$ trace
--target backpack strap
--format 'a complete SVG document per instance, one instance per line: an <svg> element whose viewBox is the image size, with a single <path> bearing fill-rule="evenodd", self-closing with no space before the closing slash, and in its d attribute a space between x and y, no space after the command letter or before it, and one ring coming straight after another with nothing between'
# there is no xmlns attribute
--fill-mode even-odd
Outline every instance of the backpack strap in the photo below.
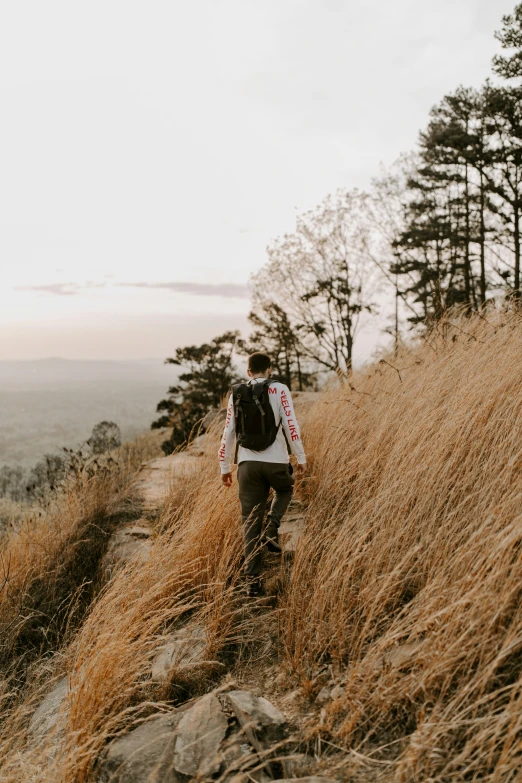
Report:
<svg viewBox="0 0 522 783"><path fill-rule="evenodd" d="M261 424L262 434L264 435L266 431L265 424L265 418L266 414L259 400L258 394L256 394L259 386L261 387L259 393L261 393L265 387L266 384L264 382L261 384L254 384L252 391L252 397L261 415Z"/></svg>
<svg viewBox="0 0 522 783"><path fill-rule="evenodd" d="M236 436L237 434L237 427L239 415L241 416L241 425L244 430L244 413L240 405L241 397L241 393L240 389L243 384L237 384L232 387L233 394L234 414L236 425Z"/></svg>

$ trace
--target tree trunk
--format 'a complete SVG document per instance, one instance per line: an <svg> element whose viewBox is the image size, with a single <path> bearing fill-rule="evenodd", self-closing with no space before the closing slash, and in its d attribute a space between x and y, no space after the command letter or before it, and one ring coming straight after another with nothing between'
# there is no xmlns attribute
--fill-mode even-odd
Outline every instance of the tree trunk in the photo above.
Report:
<svg viewBox="0 0 522 783"><path fill-rule="evenodd" d="M296 350L297 373L298 375L298 387L299 391L303 391L303 382L301 366L301 362L300 355L298 350Z"/></svg>
<svg viewBox="0 0 522 783"><path fill-rule="evenodd" d="M471 272L470 249L470 209L469 186L469 174L468 165L466 161L465 168L465 263L465 289L466 299L470 309L472 305L471 284Z"/></svg>
<svg viewBox="0 0 522 783"><path fill-rule="evenodd" d="M397 358L399 347L399 294L398 277L398 273L395 276L395 313L394 336L394 354Z"/></svg>
<svg viewBox="0 0 522 783"><path fill-rule="evenodd" d="M520 212L518 203L514 203L514 234L515 256L514 281L514 294L517 299L520 298L520 220Z"/></svg>
<svg viewBox="0 0 522 783"><path fill-rule="evenodd" d="M291 365L290 358L290 353L288 343L288 341L285 341L285 372L287 380L288 387L291 391L292 387Z"/></svg>
<svg viewBox="0 0 522 783"><path fill-rule="evenodd" d="M486 299L486 280L485 257L486 232L485 221L485 189L484 185L483 172L480 170L480 295L481 303L485 305Z"/></svg>

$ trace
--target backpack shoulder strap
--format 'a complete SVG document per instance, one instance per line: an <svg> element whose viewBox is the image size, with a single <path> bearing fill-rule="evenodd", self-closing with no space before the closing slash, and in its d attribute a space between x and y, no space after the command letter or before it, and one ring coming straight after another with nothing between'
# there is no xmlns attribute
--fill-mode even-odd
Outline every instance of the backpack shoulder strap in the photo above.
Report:
<svg viewBox="0 0 522 783"><path fill-rule="evenodd" d="M259 412L261 416L261 426L262 434L264 435L266 431L266 427L265 420L266 414L261 403L259 398L266 387L268 379L264 380L259 383L252 384L252 398L256 405Z"/></svg>
<svg viewBox="0 0 522 783"><path fill-rule="evenodd" d="M247 395L248 391L246 388L246 384L243 383L233 384L232 388L234 415L236 430L236 441L237 439L237 435L244 427L244 412L241 406L241 399Z"/></svg>
<svg viewBox="0 0 522 783"><path fill-rule="evenodd" d="M238 434L239 428L244 426L244 420L245 416L241 408L241 395L247 391L241 387L247 386L245 383L234 383L232 387L232 405L234 409L234 419L236 426L236 446L234 456L234 465L237 465L237 457L239 449L239 445Z"/></svg>

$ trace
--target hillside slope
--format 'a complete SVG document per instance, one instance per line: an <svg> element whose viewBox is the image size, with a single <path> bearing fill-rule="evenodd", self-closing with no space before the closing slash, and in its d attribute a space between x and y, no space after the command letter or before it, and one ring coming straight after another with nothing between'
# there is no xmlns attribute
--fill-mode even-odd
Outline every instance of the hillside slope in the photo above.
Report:
<svg viewBox="0 0 522 783"><path fill-rule="evenodd" d="M517 313L493 313L470 320L449 319L425 340L356 374L340 387L330 389L302 411L304 440L311 467L311 477L301 484L296 500L303 523L294 558L266 559L266 598L250 603L241 592L241 540L237 494L220 487L216 466L217 428L198 444L198 468L175 481L161 509L146 514L152 530L147 554L97 582L97 592L77 620L31 661L32 677L22 672L23 638L4 662L1 781L105 781L103 764L115 754L113 740L144 720L177 719L212 691L222 702L234 688L268 698L286 718L289 730L264 752L251 743L246 766L210 765L200 779L231 780L263 779L252 767L254 755L267 778L321 774L345 781L509 781L519 779L521 766L522 606L522 389L522 319ZM28 729L33 711L45 692L65 674L68 688L58 723L37 741ZM185 640L185 652L162 678L150 673L167 639ZM32 576L27 574L19 592L33 579L46 580L35 557ZM170 767L160 780L188 780ZM3 562L9 561L13 540L4 545ZM236 731L233 715L228 714L228 733ZM83 531L82 545L89 550L91 537ZM134 499L134 519L144 513ZM115 478L109 491L122 491Z"/></svg>

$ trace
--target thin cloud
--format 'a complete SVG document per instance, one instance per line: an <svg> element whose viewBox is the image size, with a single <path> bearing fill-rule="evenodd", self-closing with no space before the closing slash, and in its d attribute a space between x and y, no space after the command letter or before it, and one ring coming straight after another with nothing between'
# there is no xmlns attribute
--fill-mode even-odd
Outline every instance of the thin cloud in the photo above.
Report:
<svg viewBox="0 0 522 783"><path fill-rule="evenodd" d="M158 283L138 282L123 282L112 284L119 287L127 287L170 290L179 293L200 296L211 296L225 298L249 298L248 285L231 283L227 284L223 283L218 284L190 282L162 282ZM15 286L16 290L34 291L61 296L71 296L80 294L83 290L106 287L106 282L98 283L91 280L84 283L78 283L70 282Z"/></svg>
<svg viewBox="0 0 522 783"><path fill-rule="evenodd" d="M98 288L105 287L106 283L97 283L93 281L88 281L83 284L68 282L70 283L55 283L36 285L31 285L15 286L16 290L34 291L47 293L62 296L67 296L76 295L85 289Z"/></svg>
<svg viewBox="0 0 522 783"><path fill-rule="evenodd" d="M52 284L36 285L31 285L15 286L15 290L34 291L48 293L56 295L65 296L75 295L79 293L80 287L73 283L50 283Z"/></svg>
<svg viewBox="0 0 522 783"><path fill-rule="evenodd" d="M199 296L213 296L225 298L249 298L248 286L241 284L220 284L189 282L164 282L158 283L136 282L125 282L115 284L121 287L132 287L154 289L166 289L180 293L184 293Z"/></svg>

